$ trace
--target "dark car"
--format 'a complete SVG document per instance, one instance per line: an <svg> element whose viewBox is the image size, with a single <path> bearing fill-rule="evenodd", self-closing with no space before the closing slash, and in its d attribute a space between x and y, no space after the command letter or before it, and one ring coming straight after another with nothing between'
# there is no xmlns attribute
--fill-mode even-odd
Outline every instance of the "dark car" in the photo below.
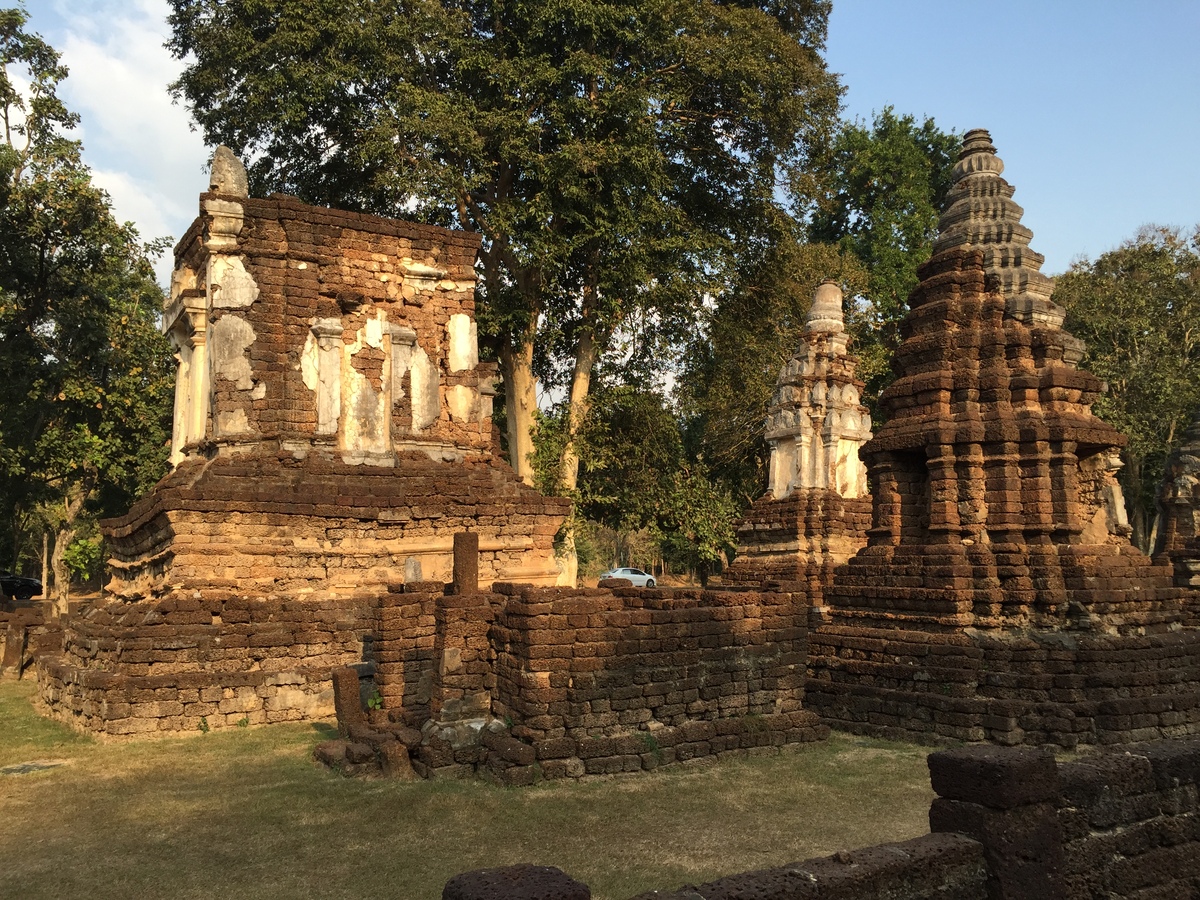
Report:
<svg viewBox="0 0 1200 900"><path fill-rule="evenodd" d="M6 570L0 570L0 594L20 600L27 600L42 594L43 588L42 582L38 579L15 575Z"/></svg>

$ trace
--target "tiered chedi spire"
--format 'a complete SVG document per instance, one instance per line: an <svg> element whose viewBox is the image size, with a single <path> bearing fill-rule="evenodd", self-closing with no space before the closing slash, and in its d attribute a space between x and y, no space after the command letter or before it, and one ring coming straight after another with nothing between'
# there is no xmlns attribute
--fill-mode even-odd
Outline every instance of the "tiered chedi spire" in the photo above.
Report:
<svg viewBox="0 0 1200 900"><path fill-rule="evenodd" d="M1028 249L1029 238L985 130L970 131L956 168L956 180L933 257L921 267L895 360L897 379L881 396L880 406L888 420L862 450L873 484L873 522L868 545L836 579L830 601L860 621L895 623L899 617L926 627L1095 627L1114 630L1166 626L1178 613L1178 596L1163 590L1163 572L1129 545L1123 503L1114 475L1124 437L1092 414L1091 405L1105 388L1095 375L1075 368L1083 343L1061 329L1062 311L1049 300L1050 282L1036 270L1043 258Z"/></svg>
<svg viewBox="0 0 1200 900"><path fill-rule="evenodd" d="M1033 232L1020 222L1024 209L1013 201L1014 187L1001 177L1004 167L986 129L972 129L965 135L962 150L953 171L953 182L946 199L946 208L939 222L939 234L933 245L933 255L952 249L982 249L984 273L997 276L1008 316L1027 325L1057 328L1063 324L1066 311L1052 301L1053 281L1040 272L1045 257L1029 247ZM1078 363L1084 345L1072 336L1068 342L1066 361L1070 366Z"/></svg>
<svg viewBox="0 0 1200 900"><path fill-rule="evenodd" d="M866 471L858 456L858 448L872 436L869 412L859 403L863 384L855 378L857 359L847 353L849 338L844 326L842 292L834 282L828 280L819 285L808 313L800 347L781 372L767 417L765 436L771 450L768 495L780 500L801 489L831 489L844 498L858 498L867 494Z"/></svg>
<svg viewBox="0 0 1200 900"><path fill-rule="evenodd" d="M738 524L738 557L723 578L726 583L753 583L769 580L808 583L814 604L835 570L863 545L870 512L865 469L858 456L859 447L871 436L871 417L860 401L863 384L855 375L857 359L848 354L849 337L844 328L842 291L830 280L817 287L797 351L781 371L766 420L765 436L771 450L768 490Z"/></svg>
<svg viewBox="0 0 1200 900"><path fill-rule="evenodd" d="M810 633L805 703L832 726L867 733L1068 746L1147 739L1196 729L1199 719L1196 672L1195 594L1173 585L1170 565L1153 562L1130 545L1113 471L1123 436L1091 413L1103 382L1073 365L1083 344L1064 331L1020 219L985 131L968 132L942 234L931 259L919 268L894 364L898 379L880 396L885 422L861 451L870 475L873 509L867 545L835 572L822 624Z"/></svg>

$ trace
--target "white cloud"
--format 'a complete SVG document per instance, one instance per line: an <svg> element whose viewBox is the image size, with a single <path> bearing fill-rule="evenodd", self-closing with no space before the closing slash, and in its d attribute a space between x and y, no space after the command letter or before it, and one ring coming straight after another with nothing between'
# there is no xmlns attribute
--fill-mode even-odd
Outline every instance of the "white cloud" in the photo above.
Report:
<svg viewBox="0 0 1200 900"><path fill-rule="evenodd" d="M176 242L184 233L178 223L190 223L198 210L194 192L190 206L185 208L178 202L178 198L157 192L153 184L136 178L128 172L92 169L93 182L110 195L115 216L120 221L132 221L136 226L142 239L149 240L170 236ZM169 249L155 263L155 271L160 284L168 286L173 265L173 256Z"/></svg>
<svg viewBox="0 0 1200 900"><path fill-rule="evenodd" d="M109 192L117 219L134 222L144 238L182 235L196 214L196 196L208 186L204 174L209 154L199 134L191 130L187 110L172 103L166 87L183 68L163 46L170 32L165 21L168 10L165 0L99 1L90 4L54 2L58 20L54 29L32 23L60 53L71 74L59 90L67 105L83 118L79 135L84 143L84 160L92 167L96 183ZM164 284L169 278L170 260L163 260L156 268Z"/></svg>

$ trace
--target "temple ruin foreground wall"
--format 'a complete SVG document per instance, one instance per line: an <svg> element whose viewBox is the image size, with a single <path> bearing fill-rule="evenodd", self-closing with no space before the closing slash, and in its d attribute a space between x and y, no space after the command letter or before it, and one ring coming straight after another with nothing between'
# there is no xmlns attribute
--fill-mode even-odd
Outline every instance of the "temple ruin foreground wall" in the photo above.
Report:
<svg viewBox="0 0 1200 900"><path fill-rule="evenodd" d="M803 706L808 607L803 598L780 592L546 588L498 583L493 592L443 595L428 584L398 585L383 599L375 683L384 707L369 726L348 724L347 740L320 747L319 758L338 766L379 757L386 769L397 740L405 742L414 770L428 777L455 777L480 772L507 784L527 784L537 780L636 771L720 754L752 752L826 738L829 730ZM357 687L338 709L357 706Z"/></svg>
<svg viewBox="0 0 1200 900"><path fill-rule="evenodd" d="M935 797L930 810L931 833L915 838L727 876L698 885L648 891L630 900L733 900L737 898L819 898L826 900L1090 900L1097 898L1180 898L1200 896L1200 741L1194 739L1133 745L1119 752L1102 752L1059 763L1048 752L1013 748L975 747L937 752L928 760ZM445 898L476 900L538 896L568 900L590 896L588 888L553 867L512 866L460 874L446 883Z"/></svg>

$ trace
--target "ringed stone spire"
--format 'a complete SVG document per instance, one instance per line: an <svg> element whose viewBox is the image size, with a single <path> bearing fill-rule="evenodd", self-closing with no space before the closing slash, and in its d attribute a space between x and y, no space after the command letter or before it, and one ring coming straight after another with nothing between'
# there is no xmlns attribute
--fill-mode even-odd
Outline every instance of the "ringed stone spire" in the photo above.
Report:
<svg viewBox="0 0 1200 900"><path fill-rule="evenodd" d="M1033 232L1021 222L1024 209L1013 201L1014 187L1002 177L1004 166L986 129L974 129L967 132L953 174L953 180L939 224L939 235L933 244L933 256L950 249L983 250L984 272L998 278L1008 316L1032 327L1061 328L1066 312L1051 300L1054 282L1040 271L1045 257L1030 248ZM1071 365L1079 360L1072 352L1066 361Z"/></svg>

